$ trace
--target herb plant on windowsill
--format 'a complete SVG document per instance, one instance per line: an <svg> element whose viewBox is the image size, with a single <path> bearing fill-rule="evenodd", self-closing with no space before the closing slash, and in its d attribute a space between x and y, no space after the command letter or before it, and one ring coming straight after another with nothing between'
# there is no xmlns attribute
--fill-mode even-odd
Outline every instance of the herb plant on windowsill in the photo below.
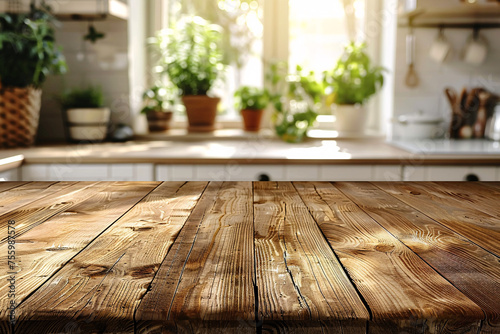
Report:
<svg viewBox="0 0 500 334"><path fill-rule="evenodd" d="M140 112L146 115L148 123L148 128L150 132L159 132L168 130L173 116L173 107L176 103L177 88L166 85L155 85L144 92L143 96L144 106Z"/></svg>
<svg viewBox="0 0 500 334"><path fill-rule="evenodd" d="M322 100L324 90L322 84L315 79L314 72L310 72L306 75L302 75L302 68L297 66L295 74L288 74L288 64L284 63L271 64L270 70L266 76L266 79L272 89L272 101L275 111L272 118L276 133L282 140L292 143L302 142L306 136L307 132L313 125L318 115L317 111Z"/></svg>
<svg viewBox="0 0 500 334"><path fill-rule="evenodd" d="M0 13L0 101L4 102L0 104L0 126L5 130L0 138L0 147L28 146L33 145L37 130L41 101L41 88L48 75L65 73L67 68L64 58L60 50L56 45L53 26L55 21L50 12L50 7L44 5L42 0L42 7L35 7L32 3L29 13Z"/></svg>
<svg viewBox="0 0 500 334"><path fill-rule="evenodd" d="M260 130L262 117L264 110L270 103L271 97L267 89L248 86L242 86L234 93L235 99L235 106L237 110L240 110L243 118L245 131L256 132Z"/></svg>
<svg viewBox="0 0 500 334"><path fill-rule="evenodd" d="M352 133L363 133L367 117L364 106L370 98L382 88L384 81L383 73L385 68L378 66L372 66L370 58L366 52L366 43L351 43L346 46L342 56L338 61L334 69L324 73L324 83L329 94L327 100L329 104L334 104L334 110L337 120L337 128L339 131Z"/></svg>
<svg viewBox="0 0 500 334"><path fill-rule="evenodd" d="M221 49L222 28L207 21L200 17L195 16L182 18L173 28L161 31L151 41L160 54L159 65L160 72L168 76L169 80L178 88L185 106L189 124L189 131L209 131L214 130L214 123L220 98L208 96L209 91L224 70L223 57Z"/></svg>

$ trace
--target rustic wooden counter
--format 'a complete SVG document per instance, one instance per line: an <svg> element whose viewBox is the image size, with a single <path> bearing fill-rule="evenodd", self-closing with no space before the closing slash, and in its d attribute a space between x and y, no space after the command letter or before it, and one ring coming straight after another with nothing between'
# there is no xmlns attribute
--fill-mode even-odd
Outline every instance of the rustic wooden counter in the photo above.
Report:
<svg viewBox="0 0 500 334"><path fill-rule="evenodd" d="M15 333L268 333L500 333L500 183L433 183L187 182L95 182L0 183L0 307L0 333L12 332L9 316L16 318ZM18 305L13 312L9 307L11 301Z"/></svg>

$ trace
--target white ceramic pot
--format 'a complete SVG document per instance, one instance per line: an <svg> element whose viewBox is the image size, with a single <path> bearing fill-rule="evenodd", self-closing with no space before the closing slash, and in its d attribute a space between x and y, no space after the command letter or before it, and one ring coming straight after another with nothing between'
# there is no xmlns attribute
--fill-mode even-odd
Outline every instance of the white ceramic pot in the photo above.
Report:
<svg viewBox="0 0 500 334"><path fill-rule="evenodd" d="M68 121L69 123L86 124L91 124L108 123L110 118L110 108L78 108L76 109L67 109Z"/></svg>
<svg viewBox="0 0 500 334"><path fill-rule="evenodd" d="M83 141L101 141L105 139L107 134L107 129L110 118L110 112L109 108L84 108L80 109L67 109L67 117L69 129L69 133L72 140Z"/></svg>
<svg viewBox="0 0 500 334"><path fill-rule="evenodd" d="M357 104L355 105L333 105L333 113L336 118L335 125L337 131L341 133L350 134L363 134L365 130L367 121L367 114L364 106Z"/></svg>
<svg viewBox="0 0 500 334"><path fill-rule="evenodd" d="M402 115L397 118L397 123L399 126L399 131L401 139L429 139L437 137L442 131L440 124L444 121L441 117L432 115L425 114L421 112L412 114Z"/></svg>
<svg viewBox="0 0 500 334"><path fill-rule="evenodd" d="M84 141L101 141L106 138L107 130L107 126L70 126L69 129L70 135L73 140Z"/></svg>

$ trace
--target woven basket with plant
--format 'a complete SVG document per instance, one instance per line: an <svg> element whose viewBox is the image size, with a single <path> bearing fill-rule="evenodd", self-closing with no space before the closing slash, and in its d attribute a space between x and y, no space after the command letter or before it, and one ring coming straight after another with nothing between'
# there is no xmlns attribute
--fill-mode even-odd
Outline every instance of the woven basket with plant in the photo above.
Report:
<svg viewBox="0 0 500 334"><path fill-rule="evenodd" d="M43 4L40 8L31 5L30 13L0 13L0 147L19 147L33 145L36 135L41 103L41 86L45 82L47 75L66 72L66 65L60 50L55 46L54 33L52 26L54 20L50 12L50 8Z"/></svg>

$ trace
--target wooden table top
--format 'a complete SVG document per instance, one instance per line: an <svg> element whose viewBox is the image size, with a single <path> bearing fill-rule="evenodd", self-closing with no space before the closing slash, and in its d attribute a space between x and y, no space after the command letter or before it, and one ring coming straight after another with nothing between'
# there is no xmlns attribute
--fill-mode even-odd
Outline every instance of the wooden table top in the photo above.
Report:
<svg viewBox="0 0 500 334"><path fill-rule="evenodd" d="M0 333L220 333L500 333L500 183L357 183L289 182L0 182ZM17 321L11 326L10 316Z"/></svg>

